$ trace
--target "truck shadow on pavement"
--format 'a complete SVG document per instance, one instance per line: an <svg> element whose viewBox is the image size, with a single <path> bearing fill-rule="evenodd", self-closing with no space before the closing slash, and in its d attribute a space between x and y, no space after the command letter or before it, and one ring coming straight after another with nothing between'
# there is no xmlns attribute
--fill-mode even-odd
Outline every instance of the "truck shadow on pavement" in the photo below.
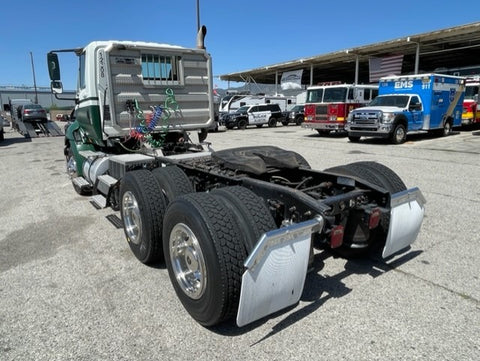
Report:
<svg viewBox="0 0 480 361"><path fill-rule="evenodd" d="M2 141L0 141L0 147L5 147L16 144L21 143L26 143L31 142L33 141L29 138L21 137L16 137L14 138L6 138Z"/></svg>
<svg viewBox="0 0 480 361"><path fill-rule="evenodd" d="M408 134L406 140L403 144L400 144L400 146L415 143L419 143L423 141L433 140L437 139L438 140L442 140L446 138L461 134L461 132L457 130L453 130L451 134L445 137L434 133L428 133ZM363 143L368 144L388 144L394 146L399 146L394 144L387 138L364 137L358 142L351 144L359 144Z"/></svg>
<svg viewBox="0 0 480 361"><path fill-rule="evenodd" d="M397 258L384 260L377 255L367 258L362 258L350 259L346 261L343 271L332 276L328 275L321 275L319 272L325 267L325 260L331 257L339 257L334 254L325 250L316 254L313 263L313 269L307 276L303 292L299 303L264 318L244 327L240 328L233 324L225 324L212 328L211 331L226 336L238 336L249 332L265 323L269 320L287 313L293 310L295 312L290 313L282 320L272 327L271 331L263 337L250 346L254 346L277 334L310 315L316 311L329 300L346 296L353 290L346 286L343 280L352 275L364 274L375 278L393 270L416 257L422 253L422 251L411 251L402 255Z"/></svg>
<svg viewBox="0 0 480 361"><path fill-rule="evenodd" d="M347 136L347 132L341 131L331 131L333 132L322 134L317 133L319 132L314 132L310 134L306 135L306 137L313 138L324 138L329 139L327 138L337 139L346 138Z"/></svg>
<svg viewBox="0 0 480 361"><path fill-rule="evenodd" d="M436 139L441 141L446 138L465 133L470 133L470 131L472 135L480 135L479 125L475 124L475 125L466 126L452 130L451 134L446 137L444 137L434 132L426 133L422 133L408 134L404 145L415 143L419 143L423 141L434 140ZM366 137L362 137L358 142L351 142L347 139L345 140L349 143L353 145L369 144L372 145L393 145L389 138ZM336 139L347 138L347 132L333 132L327 135L311 134L306 135L306 137L313 138L332 139Z"/></svg>

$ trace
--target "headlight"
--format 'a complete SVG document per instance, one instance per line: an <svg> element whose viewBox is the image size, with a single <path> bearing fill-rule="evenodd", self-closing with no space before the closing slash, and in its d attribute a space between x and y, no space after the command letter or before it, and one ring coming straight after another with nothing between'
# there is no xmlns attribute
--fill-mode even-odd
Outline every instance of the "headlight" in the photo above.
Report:
<svg viewBox="0 0 480 361"><path fill-rule="evenodd" d="M395 113L387 113L383 112L382 115L381 119L382 123L391 123L393 121Z"/></svg>
<svg viewBox="0 0 480 361"><path fill-rule="evenodd" d="M352 122L353 118L353 112L350 112L347 117L347 121L348 123Z"/></svg>

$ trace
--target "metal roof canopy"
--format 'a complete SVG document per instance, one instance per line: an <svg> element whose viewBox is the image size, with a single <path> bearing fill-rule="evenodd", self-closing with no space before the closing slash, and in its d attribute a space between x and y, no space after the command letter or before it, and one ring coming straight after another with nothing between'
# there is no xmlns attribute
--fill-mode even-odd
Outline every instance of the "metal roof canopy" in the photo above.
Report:
<svg viewBox="0 0 480 361"><path fill-rule="evenodd" d="M454 68L480 65L480 36L480 22L468 24L436 31L408 36L388 41L373 44L285 62L233 73L221 75L220 79L224 81L251 82L266 84L278 84L279 78L283 72L303 69L302 84L314 85L320 82L337 81L348 83L369 84L369 58L396 55L403 55L402 74L413 74L427 72L432 72L440 68Z"/></svg>

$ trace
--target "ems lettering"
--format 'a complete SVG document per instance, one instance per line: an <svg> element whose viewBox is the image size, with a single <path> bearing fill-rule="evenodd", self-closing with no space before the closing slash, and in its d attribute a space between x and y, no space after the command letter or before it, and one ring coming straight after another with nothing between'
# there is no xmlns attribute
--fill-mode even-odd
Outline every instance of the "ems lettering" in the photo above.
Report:
<svg viewBox="0 0 480 361"><path fill-rule="evenodd" d="M410 81L398 81L394 83L395 90L396 89L400 89L411 88L413 87L413 80L408 80Z"/></svg>

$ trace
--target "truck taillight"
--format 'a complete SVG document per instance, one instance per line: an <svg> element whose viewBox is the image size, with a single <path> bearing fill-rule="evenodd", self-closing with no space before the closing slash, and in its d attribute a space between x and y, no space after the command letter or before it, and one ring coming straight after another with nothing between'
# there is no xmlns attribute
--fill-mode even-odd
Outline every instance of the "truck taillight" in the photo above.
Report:
<svg viewBox="0 0 480 361"><path fill-rule="evenodd" d="M373 209L370 215L368 225L369 229L373 229L377 227L380 221L381 213L379 209L378 208L374 208L376 209Z"/></svg>
<svg viewBox="0 0 480 361"><path fill-rule="evenodd" d="M331 230L330 237L330 247L333 248L337 248L341 246L343 244L344 228L342 225L337 225Z"/></svg>

